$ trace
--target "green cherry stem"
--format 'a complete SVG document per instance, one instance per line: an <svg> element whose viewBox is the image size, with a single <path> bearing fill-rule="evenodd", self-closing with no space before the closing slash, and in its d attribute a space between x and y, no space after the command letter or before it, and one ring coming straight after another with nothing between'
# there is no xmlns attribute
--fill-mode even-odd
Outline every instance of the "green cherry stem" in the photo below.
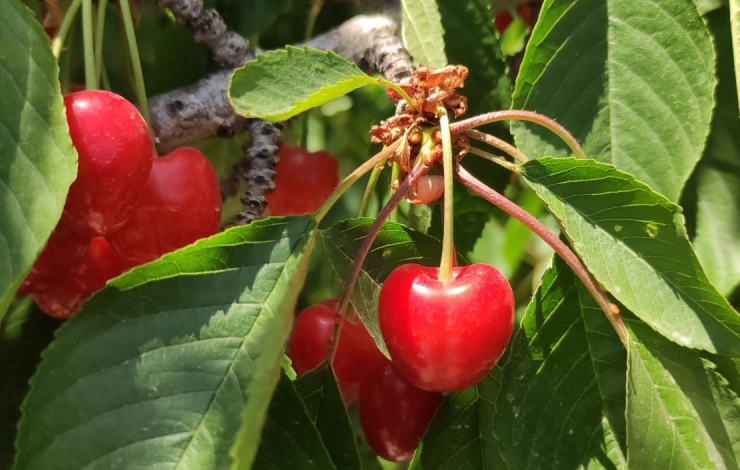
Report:
<svg viewBox="0 0 740 470"><path fill-rule="evenodd" d="M393 162L391 172L391 182L397 182L400 172L400 164L397 162ZM390 213L390 220L394 222L398 222L398 211L397 207ZM391 189L391 196L396 190Z"/></svg>
<svg viewBox="0 0 740 470"><path fill-rule="evenodd" d="M97 8L97 21L95 35L95 45L94 50L96 70L95 69L96 80L100 80L102 75L103 63L103 52L104 34L106 13L108 4L108 0L99 0Z"/></svg>
<svg viewBox="0 0 740 470"><path fill-rule="evenodd" d="M332 193L324 202L314 215L314 219L318 223L324 218L331 208L350 187L365 174L377 167L379 163L391 157L396 150L402 139L398 139L390 145L384 148L374 156L365 162L344 179Z"/></svg>
<svg viewBox="0 0 740 470"><path fill-rule="evenodd" d="M478 140L483 142L506 153L521 163L525 163L530 160L525 154L520 151L514 146L503 140L490 134L484 133L474 129L470 129L463 132L463 134L472 139Z"/></svg>
<svg viewBox="0 0 740 470"><path fill-rule="evenodd" d="M455 123L451 125L451 133L457 134L482 125L494 122L509 120L517 120L531 122L535 123L549 130L558 136L571 150L576 157L581 158L587 158L587 156L576 139L562 126L552 119L536 112L521 110L501 110L487 113L469 118Z"/></svg>
<svg viewBox="0 0 740 470"><path fill-rule="evenodd" d="M438 281L443 282L448 282L454 280L453 274L454 260L454 225L453 221L454 207L454 194L453 190L454 178L454 167L452 147L452 141L450 131L450 122L446 109L443 104L438 105L437 113L439 117L443 154L444 202L442 251L439 271L438 276Z"/></svg>
<svg viewBox="0 0 740 470"><path fill-rule="evenodd" d="M401 87L394 83L384 79L378 78L378 83L383 86L392 88L394 90L399 93L399 94L406 102L411 109L415 109L415 105L413 100L411 98Z"/></svg>
<svg viewBox="0 0 740 470"><path fill-rule="evenodd" d="M518 171L516 164L510 162L503 157L495 155L472 146L469 149L469 153L481 157L499 165L505 168L510 171L514 172Z"/></svg>
<svg viewBox="0 0 740 470"><path fill-rule="evenodd" d="M387 159L378 163L373 169L365 189L358 214L358 217L366 217L369 206L375 187L384 168L387 163Z"/></svg>
<svg viewBox="0 0 740 470"><path fill-rule="evenodd" d="M465 186L489 202L521 222L550 246L573 271L593 297L606 316L623 345L627 348L628 336L626 328L620 316L618 307L610 301L606 294L583 264L576 254L555 234L534 217L516 204L478 180L458 164L455 171L458 180Z"/></svg>
<svg viewBox="0 0 740 470"><path fill-rule="evenodd" d="M96 67L94 50L92 0L83 0L82 5L82 18L83 44L85 76L85 80L86 88L90 90L94 90L98 88L97 77L95 74Z"/></svg>
<svg viewBox="0 0 740 470"><path fill-rule="evenodd" d="M51 48L54 57L58 60L61 54L62 49L74 21L80 9L83 0L74 0L70 5L63 19L58 33L52 42Z"/></svg>
<svg viewBox="0 0 740 470"><path fill-rule="evenodd" d="M128 0L120 0L119 3L121 10L122 18L134 75L135 87L135 91L140 112L149 126L151 126L151 121L145 88L141 63L131 12Z"/></svg>
<svg viewBox="0 0 740 470"><path fill-rule="evenodd" d="M306 27L304 34L304 40L308 41L313 35L314 27L318 16L320 12L324 5L324 0L311 0L311 7L309 11L307 20Z"/></svg>

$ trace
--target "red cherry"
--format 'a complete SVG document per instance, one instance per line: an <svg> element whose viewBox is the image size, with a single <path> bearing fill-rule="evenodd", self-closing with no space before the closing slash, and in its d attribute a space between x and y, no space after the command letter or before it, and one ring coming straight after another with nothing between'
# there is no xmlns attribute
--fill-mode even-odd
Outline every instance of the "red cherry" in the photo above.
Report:
<svg viewBox="0 0 740 470"><path fill-rule="evenodd" d="M336 298L306 308L297 317L289 341L289 354L297 375L301 376L321 364L327 358L335 322L339 316L338 312L339 302ZM367 366L381 355L372 338L360 322L345 321L342 328L333 365L345 403L350 403L357 398L360 381Z"/></svg>
<svg viewBox="0 0 740 470"><path fill-rule="evenodd" d="M380 329L394 364L406 379L419 388L434 391L458 391L476 383L490 371L502 354L511 336L514 320L514 298L512 290L505 277L492 266L481 264L453 268L453 281L441 282L437 279L439 269L413 264L406 264L395 269L386 279L379 296L378 317Z"/></svg>
<svg viewBox="0 0 740 470"><path fill-rule="evenodd" d="M384 459L397 462L409 461L428 427L442 400L441 393L422 390L407 382L396 370L391 362L382 357L369 366L360 385L359 403L359 419L369 445Z"/></svg>
<svg viewBox="0 0 740 470"><path fill-rule="evenodd" d="M496 15L494 20L495 28L499 33L503 33L508 27L512 23L513 19L512 15L507 11L503 11Z"/></svg>
<svg viewBox="0 0 740 470"><path fill-rule="evenodd" d="M533 11L534 7L532 3L520 3L516 9L519 16L524 24L531 27L534 23L533 19L534 13Z"/></svg>
<svg viewBox="0 0 740 470"><path fill-rule="evenodd" d="M323 151L310 153L303 149L283 142L279 154L280 160L276 168L276 190L266 196L269 210L271 215L295 215L315 212L338 185L339 179L338 162L328 153Z"/></svg>
<svg viewBox="0 0 740 470"><path fill-rule="evenodd" d="M413 204L429 204L437 200L444 193L444 180L442 175L422 175L412 186L412 190L407 194L406 199Z"/></svg>
<svg viewBox="0 0 740 470"><path fill-rule="evenodd" d="M154 149L146 123L136 108L124 98L110 92L99 90L90 90L70 94L65 97L66 112L72 141L79 155L78 176L69 191L61 221L88 237L105 236L115 231L125 223L138 199L151 168Z"/></svg>
<svg viewBox="0 0 740 470"><path fill-rule="evenodd" d="M30 272L26 278L20 290L21 294L45 289L50 278L62 276L70 267L81 259L90 243L90 239L80 235L65 225L60 223L55 229L48 240L47 245L36 260Z"/></svg>
<svg viewBox="0 0 740 470"><path fill-rule="evenodd" d="M107 281L123 273L128 267L124 262L111 248L105 238L100 237L91 239L83 257L65 272L54 277L45 289L33 293L33 298L42 310L51 316L61 318L67 318L77 310L81 303L103 287Z"/></svg>
<svg viewBox="0 0 740 470"><path fill-rule="evenodd" d="M165 254L214 234L218 231L221 217L221 199L218 179L209 161L199 150L189 147L180 147L164 157L156 158L139 200L129 220L116 232L107 238L110 243L126 262L132 265L138 265L154 260Z"/></svg>

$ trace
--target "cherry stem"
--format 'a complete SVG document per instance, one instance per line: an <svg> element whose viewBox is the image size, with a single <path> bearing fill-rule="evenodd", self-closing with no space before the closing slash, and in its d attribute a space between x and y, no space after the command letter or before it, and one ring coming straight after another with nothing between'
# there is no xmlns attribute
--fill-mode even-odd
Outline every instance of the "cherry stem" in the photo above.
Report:
<svg viewBox="0 0 740 470"><path fill-rule="evenodd" d="M400 165L398 162L394 161L392 165L391 174L391 182L393 183L397 182L400 172ZM398 217L398 210L396 206L390 215L390 220L397 223ZM391 189L391 196L396 190Z"/></svg>
<svg viewBox="0 0 740 470"><path fill-rule="evenodd" d="M85 67L85 83L87 89L93 90L98 88L97 77L95 73L96 68L95 63L93 31L92 4L92 0L83 0L82 5L82 19L83 41L83 47Z"/></svg>
<svg viewBox="0 0 740 470"><path fill-rule="evenodd" d="M470 153L488 160L501 166L512 172L517 172L518 170L516 164L510 162L503 157L495 155L472 146L469 149L469 153Z"/></svg>
<svg viewBox="0 0 740 470"><path fill-rule="evenodd" d="M366 173L377 167L378 164L392 156L401 142L400 138L390 145L384 148L374 156L365 162L344 179L332 193L324 202L314 215L314 219L318 223L324 218L331 208L350 187Z"/></svg>
<svg viewBox="0 0 740 470"><path fill-rule="evenodd" d="M378 83L383 86L392 88L394 90L403 98L411 109L415 109L415 103L411 98L401 87L394 83L387 80L380 78L382 79L378 79Z"/></svg>
<svg viewBox="0 0 740 470"><path fill-rule="evenodd" d="M420 164L416 165L406 179L401 183L396 191L389 199L385 205L380 211L366 234L360 247L354 259L350 275L344 288L340 301L337 320L335 324L331 340L331 346L329 356L329 361L332 362L335 355L342 323L341 319L345 318L349 306L351 294L358 279L363 264L375 240L385 221L389 216L419 177L425 174L430 169L419 160ZM401 140L396 140L395 144Z"/></svg>
<svg viewBox="0 0 740 470"><path fill-rule="evenodd" d="M470 138L484 142L496 148L505 152L516 160L522 163L526 163L529 159L528 157L514 146L503 140L490 134L484 133L474 129L470 129L462 133Z"/></svg>
<svg viewBox="0 0 740 470"><path fill-rule="evenodd" d="M443 210L443 232L442 249L439 273L438 274L438 282L448 282L454 280L453 274L454 256L454 223L453 219L454 207L454 165L452 147L452 141L450 131L450 123L446 108L441 103L438 107L437 112L439 118L443 152L444 203Z"/></svg>
<svg viewBox="0 0 740 470"><path fill-rule="evenodd" d="M133 21L129 4L129 0L120 0L119 3L121 11L133 72L134 73L135 91L140 111L145 120L151 129L151 121L145 88L140 58L134 28Z"/></svg>
<svg viewBox="0 0 740 470"><path fill-rule="evenodd" d="M104 34L105 20L108 3L108 0L99 0L97 8L98 8L97 15L97 22L95 34L95 46L94 50L96 70L95 71L96 80L100 81L101 80L103 65L103 52Z"/></svg>
<svg viewBox="0 0 740 470"><path fill-rule="evenodd" d="M469 118L455 123L451 125L451 133L457 134L482 125L494 122L509 120L517 120L531 122L538 124L554 133L568 146L576 157L581 158L587 158L587 156L576 139L562 126L552 119L536 112L521 110L502 110L487 113Z"/></svg>
<svg viewBox="0 0 740 470"><path fill-rule="evenodd" d="M306 27L304 35L304 38L307 42L313 35L315 23L320 12L324 5L324 0L311 0L311 7L308 15Z"/></svg>
<svg viewBox="0 0 740 470"><path fill-rule="evenodd" d="M51 48L53 56L58 60L61 54L62 49L72 25L81 6L83 0L74 0L70 5L63 19L58 33L52 42Z"/></svg>
<svg viewBox="0 0 740 470"><path fill-rule="evenodd" d="M365 217L376 185L382 171L387 163L387 160L383 160L374 167L370 175L370 177L366 186L358 213L358 217Z"/></svg>
<svg viewBox="0 0 740 470"><path fill-rule="evenodd" d="M573 271L593 297L606 316L623 345L627 348L628 336L626 328L620 316L618 307L610 301L605 292L599 285L574 252L561 239L538 220L523 209L499 193L484 184L473 176L458 164L456 168L456 176L462 184L476 193L486 200L522 223L549 245Z"/></svg>

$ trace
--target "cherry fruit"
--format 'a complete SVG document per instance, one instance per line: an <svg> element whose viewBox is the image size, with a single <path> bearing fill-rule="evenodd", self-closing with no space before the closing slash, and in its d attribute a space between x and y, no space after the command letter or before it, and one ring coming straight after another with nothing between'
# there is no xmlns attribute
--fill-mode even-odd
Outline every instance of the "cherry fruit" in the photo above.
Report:
<svg viewBox="0 0 740 470"><path fill-rule="evenodd" d="M371 364L367 369L360 385L359 400L359 419L368 443L378 455L387 460L398 462L409 461L428 427L442 400L441 393L427 391L417 388L404 379L396 370L392 363L382 356Z"/></svg>
<svg viewBox="0 0 740 470"><path fill-rule="evenodd" d="M167 253L214 234L218 231L221 217L221 199L218 179L209 161L199 150L189 147L182 147L161 158L155 159L137 205L133 208L131 217L120 229L108 237L111 245L128 264L139 265L154 260Z"/></svg>
<svg viewBox="0 0 740 470"><path fill-rule="evenodd" d="M151 170L154 149L145 120L132 104L120 96L110 92L99 90L89 90L69 94L64 99L71 138L79 156L77 180L71 185L61 221L87 237L105 236L111 234L123 225L129 217Z"/></svg>
<svg viewBox="0 0 740 470"><path fill-rule="evenodd" d="M338 163L329 153L322 151L311 153L302 148L283 143L280 148L279 161L276 167L275 191L266 196L270 215L295 215L315 212L333 191L339 183L339 172Z"/></svg>
<svg viewBox="0 0 740 470"><path fill-rule="evenodd" d="M62 276L69 268L81 259L88 247L90 240L63 224L59 224L52 233L44 249L36 260L30 272L26 278L20 290L21 293L29 293L39 289L43 289L51 279Z"/></svg>
<svg viewBox="0 0 740 470"><path fill-rule="evenodd" d="M77 310L81 303L103 287L107 281L121 274L130 267L113 251L105 238L100 237L91 239L84 254L80 260L62 273L57 273L46 286L33 291L32 296L41 309L51 317L67 318Z"/></svg>
<svg viewBox="0 0 740 470"><path fill-rule="evenodd" d="M344 321L333 363L334 369L345 403L350 403L357 399L360 382L367 366L382 355L377 348L374 341L361 323L342 319L338 314L339 300L333 299L306 308L297 317L289 341L289 352L295 372L300 376L317 367L326 359L330 349L332 334L336 320Z"/></svg>
<svg viewBox="0 0 740 470"><path fill-rule="evenodd" d="M381 332L395 367L412 384L425 390L436 391L458 391L476 383L490 371L502 354L510 338L514 322L514 298L512 290L506 278L492 266L481 264L453 268L453 281L441 282L437 279L439 269L413 264L406 264L395 269L386 279L379 296L378 317Z"/></svg>

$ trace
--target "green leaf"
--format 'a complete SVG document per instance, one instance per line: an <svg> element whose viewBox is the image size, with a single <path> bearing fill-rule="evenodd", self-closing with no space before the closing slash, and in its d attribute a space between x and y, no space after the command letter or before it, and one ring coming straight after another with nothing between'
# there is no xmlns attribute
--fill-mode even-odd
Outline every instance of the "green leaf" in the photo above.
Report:
<svg viewBox="0 0 740 470"><path fill-rule="evenodd" d="M11 306L6 317L0 323L0 394L0 469L6 470L11 467L15 451L14 444L17 424L20 417L20 406L29 388L28 382L41 359L41 352L52 341L54 332L62 322L44 314L34 306L30 298L25 298Z"/></svg>
<svg viewBox="0 0 740 470"><path fill-rule="evenodd" d="M680 208L635 179L609 165L590 160L543 157L520 166L522 176L538 194L561 224L573 247L598 281L628 309L663 335L681 345L720 354L740 355L740 317L707 279L688 241Z"/></svg>
<svg viewBox="0 0 740 470"><path fill-rule="evenodd" d="M363 72L353 63L330 51L320 51L306 47L300 48L288 46L284 49L263 53L236 70L232 76L229 87L229 98L237 114L250 118L258 118L276 121L282 121L339 97L363 86L386 84L384 80L370 77Z"/></svg>
<svg viewBox="0 0 740 470"><path fill-rule="evenodd" d="M445 55L445 48L444 31L436 0L401 0L402 37L406 47L411 54L416 64L422 64L430 67L439 68L447 65L447 59Z"/></svg>
<svg viewBox="0 0 740 470"><path fill-rule="evenodd" d="M320 433L323 443L330 455L334 464L338 469L349 470L362 468L354 432L338 386L333 372L327 365L308 372L296 381L296 388L304 403L311 419Z"/></svg>
<svg viewBox="0 0 740 470"><path fill-rule="evenodd" d="M58 78L58 68L48 45L48 38L30 11L17 0L0 1L0 90L0 170L0 227L0 320L5 313L19 285L41 251L60 217L69 187L76 176L76 154L69 135Z"/></svg>
<svg viewBox="0 0 740 470"><path fill-rule="evenodd" d="M703 158L696 170L696 232L692 242L697 255L709 279L723 295L729 295L740 283L740 234L740 206L727 202L740 200L740 122L732 58L733 54L729 28L729 16L727 8L708 14L707 19L715 35L719 58L717 74L719 79L717 92L718 98L711 131Z"/></svg>
<svg viewBox="0 0 740 470"><path fill-rule="evenodd" d="M18 452L15 469L150 468L154 465L175 469L194 468L203 469L228 468L234 456L234 464L247 468L253 461L272 392L279 378L284 345L291 327L295 303L315 236L314 223L309 217L270 218L227 231L173 253L114 280L57 331L56 339L45 352L25 402L16 445Z"/></svg>
<svg viewBox="0 0 740 470"><path fill-rule="evenodd" d="M293 383L286 375L282 374L272 399L262 435L262 439L252 469L315 469L320 470L337 468L333 464L327 450L322 443L320 435L308 413Z"/></svg>
<svg viewBox="0 0 740 470"><path fill-rule="evenodd" d="M630 337L628 361L627 398L627 431L628 459L630 468L651 469L697 469L738 468L737 441L733 441L740 431L740 424L737 419L740 408L740 400L721 383L723 379L711 362L701 359L697 352L677 346L663 338L641 322L629 321Z"/></svg>
<svg viewBox="0 0 740 470"><path fill-rule="evenodd" d="M382 282L394 268L406 263L416 263L428 266L438 266L441 250L441 241L392 222L386 222L376 238L366 259L351 297L351 302L368 331L375 340L382 352L387 355L387 350L380 334L377 318L377 301ZM369 218L343 220L321 233L329 260L338 278L344 281L349 278L353 261L357 252L374 220Z"/></svg>
<svg viewBox="0 0 740 470"><path fill-rule="evenodd" d="M505 468L500 456L498 442L493 433L493 423L496 418L494 404L500 385L500 369L496 368L479 383L461 392L448 395L433 419L427 432L424 437L411 465L411 470L452 469L463 468L467 470Z"/></svg>
<svg viewBox="0 0 740 470"><path fill-rule="evenodd" d="M729 0L731 28L733 50L737 51L740 47L740 0ZM740 98L740 57L736 55L734 57L735 81L736 85L736 93Z"/></svg>
<svg viewBox="0 0 740 470"><path fill-rule="evenodd" d="M528 308L520 330L512 341L501 379L501 389L495 403L497 414L489 426L493 426L504 458L510 468L576 468L598 466L609 468L625 468L625 398L626 352L604 315L585 288L559 258L555 258L554 266L545 273L541 284Z"/></svg>
<svg viewBox="0 0 740 470"><path fill-rule="evenodd" d="M701 155L708 135L714 98L714 54L710 36L693 0L565 0L546 2L528 45L516 85L513 107L537 111L554 119L575 135L588 155L630 173L673 201L677 200L685 183ZM519 149L532 156L567 154L567 147L547 131L529 123L515 123L513 129Z"/></svg>
<svg viewBox="0 0 740 470"><path fill-rule="evenodd" d="M463 2L456 0L437 0L444 29L453 33L446 35L444 47L450 63L468 66L469 73L461 93L468 97L468 116L499 109L508 109L511 99L511 87L507 73L507 66L501 51L494 26L491 20L490 1L484 0L470 0Z"/></svg>

